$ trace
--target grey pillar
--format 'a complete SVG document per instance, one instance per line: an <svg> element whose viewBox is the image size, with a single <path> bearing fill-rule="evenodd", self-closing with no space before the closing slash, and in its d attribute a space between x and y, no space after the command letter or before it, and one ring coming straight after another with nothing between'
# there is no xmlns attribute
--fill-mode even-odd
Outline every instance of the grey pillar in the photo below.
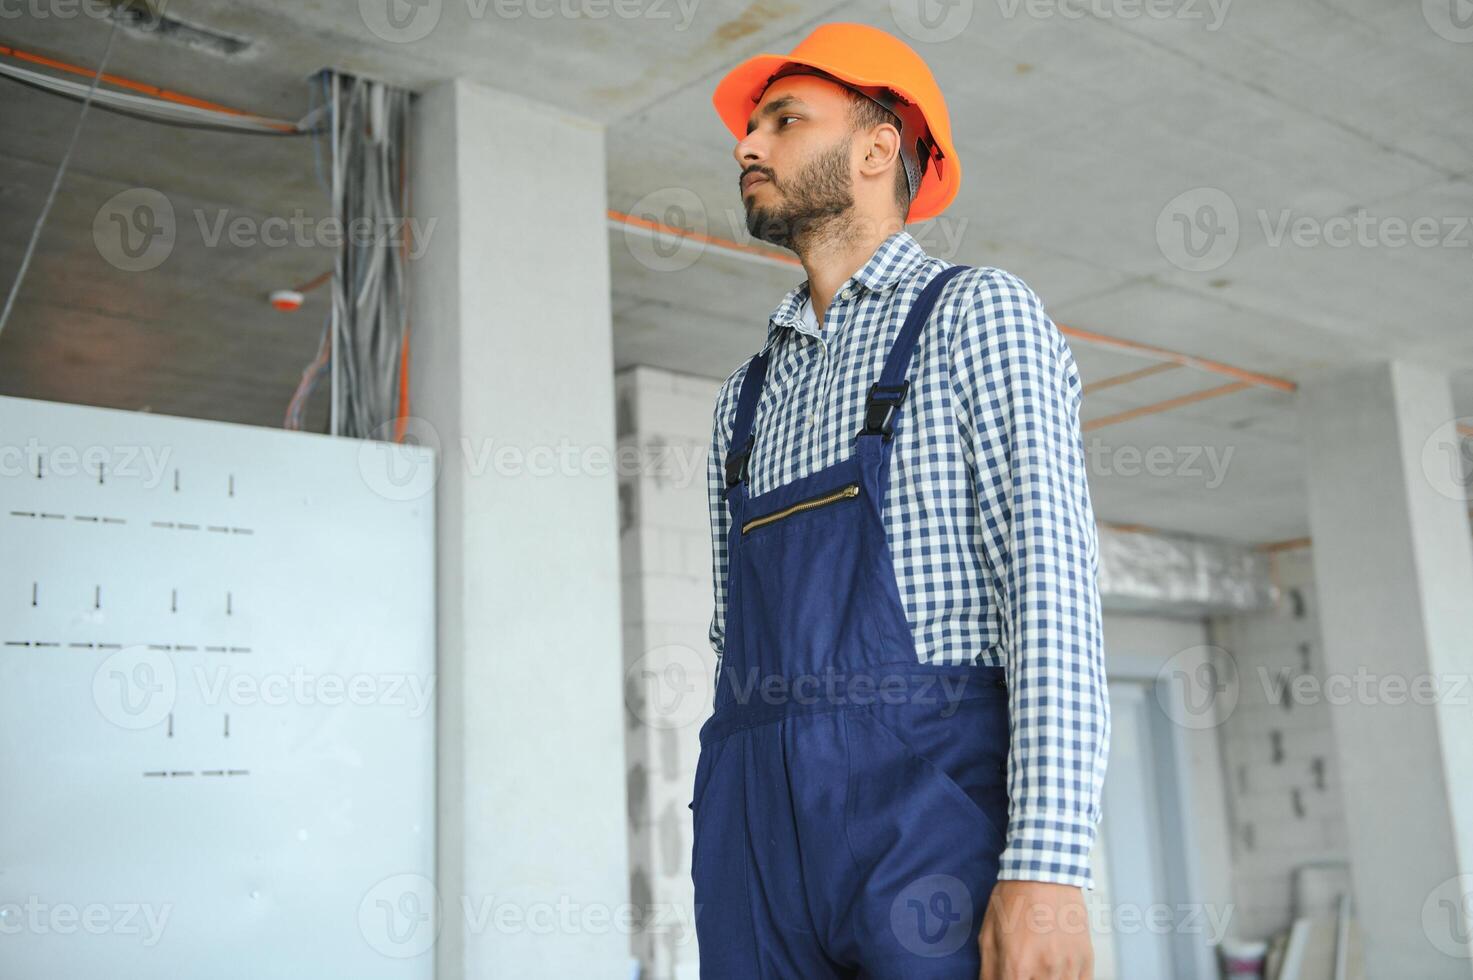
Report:
<svg viewBox="0 0 1473 980"><path fill-rule="evenodd" d="M444 912L436 953L440 979L568 977L628 980L630 959L616 475L612 460L615 437L603 130L592 122L478 85L456 80L427 93L416 103L411 175L414 214L434 225L413 270L412 431L439 442L443 461L436 493L438 550L438 889Z"/></svg>
<svg viewBox="0 0 1473 980"><path fill-rule="evenodd" d="M1473 890L1473 716L1467 679L1473 676L1473 556L1463 479L1452 470L1456 437L1448 379L1420 366L1390 361L1315 379L1302 387L1303 434L1307 457L1313 551L1328 674L1369 681L1346 686L1347 703L1331 707L1332 724L1343 781L1357 916L1366 944L1367 977L1467 978L1473 975L1468 946L1469 895ZM1435 699L1417 695L1418 690L1438 692Z"/></svg>

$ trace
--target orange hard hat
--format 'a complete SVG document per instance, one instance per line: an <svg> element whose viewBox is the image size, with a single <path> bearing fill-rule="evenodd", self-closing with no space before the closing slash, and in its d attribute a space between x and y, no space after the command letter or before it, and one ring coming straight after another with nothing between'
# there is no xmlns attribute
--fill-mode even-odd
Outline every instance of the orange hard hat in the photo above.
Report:
<svg viewBox="0 0 1473 980"><path fill-rule="evenodd" d="M902 121L902 160L914 190L916 169L922 171L905 220L921 221L941 213L952 202L960 186L961 168L952 144L948 112L940 89L926 64L912 48L883 30L859 23L831 23L818 26L787 55L760 54L747 59L722 77L713 94L713 103L722 121L738 141L746 136L749 116L774 78L796 73L824 75L864 94L894 112Z"/></svg>

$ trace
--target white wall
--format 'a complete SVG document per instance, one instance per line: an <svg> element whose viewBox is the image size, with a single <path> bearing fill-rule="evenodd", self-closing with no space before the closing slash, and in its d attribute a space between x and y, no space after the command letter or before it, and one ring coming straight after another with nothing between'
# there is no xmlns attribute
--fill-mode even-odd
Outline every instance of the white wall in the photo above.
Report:
<svg viewBox="0 0 1473 980"><path fill-rule="evenodd" d="M434 511L429 496L402 493L395 470L431 468L432 453L380 443L15 398L0 401L0 719L0 978L139 980L162 976L247 980L265 976L350 976L358 980L430 980L434 921L398 913L432 907L434 738Z"/></svg>

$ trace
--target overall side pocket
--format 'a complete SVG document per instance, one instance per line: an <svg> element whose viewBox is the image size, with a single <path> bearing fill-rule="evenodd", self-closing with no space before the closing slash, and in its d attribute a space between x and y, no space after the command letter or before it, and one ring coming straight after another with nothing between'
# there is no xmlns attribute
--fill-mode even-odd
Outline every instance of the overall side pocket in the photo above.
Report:
<svg viewBox="0 0 1473 980"><path fill-rule="evenodd" d="M1006 839L1007 800L1006 791L1006 745L967 744L967 738L984 739L985 722L994 721L999 700L995 698L975 698L962 702L956 716L962 717L969 707L983 716L980 727L958 722L950 731L920 729L907 735L902 724L898 726L882 717L882 708L867 706L860 714L884 740L931 774L944 791L966 806L991 832L1000 851Z"/></svg>

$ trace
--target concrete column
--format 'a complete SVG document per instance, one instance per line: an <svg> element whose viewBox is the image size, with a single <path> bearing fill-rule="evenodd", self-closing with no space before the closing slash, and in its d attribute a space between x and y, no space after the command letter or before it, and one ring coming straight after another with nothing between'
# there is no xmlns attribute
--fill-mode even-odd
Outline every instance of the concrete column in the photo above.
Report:
<svg viewBox="0 0 1473 980"><path fill-rule="evenodd" d="M603 130L592 122L463 80L432 89L416 102L411 160L413 210L422 225L435 221L411 278L413 318L411 433L439 442L443 459L437 488L439 696L437 887L444 911L435 959L440 979L570 977L626 980L630 975L627 855L615 436Z"/></svg>
<svg viewBox="0 0 1473 980"><path fill-rule="evenodd" d="M1447 379L1425 368L1393 361L1365 366L1313 380L1302 388L1303 435L1307 459L1314 566L1321 603L1327 674L1348 679L1346 704L1332 704L1331 721L1343 783L1357 919L1365 937L1367 977L1469 978L1473 973L1468 947L1470 894L1473 890L1473 719L1468 682L1473 675L1473 560L1466 499L1458 499L1460 480L1448 476L1454 416ZM1354 682L1362 674L1371 680L1364 688ZM1436 699L1418 696L1433 689Z"/></svg>

